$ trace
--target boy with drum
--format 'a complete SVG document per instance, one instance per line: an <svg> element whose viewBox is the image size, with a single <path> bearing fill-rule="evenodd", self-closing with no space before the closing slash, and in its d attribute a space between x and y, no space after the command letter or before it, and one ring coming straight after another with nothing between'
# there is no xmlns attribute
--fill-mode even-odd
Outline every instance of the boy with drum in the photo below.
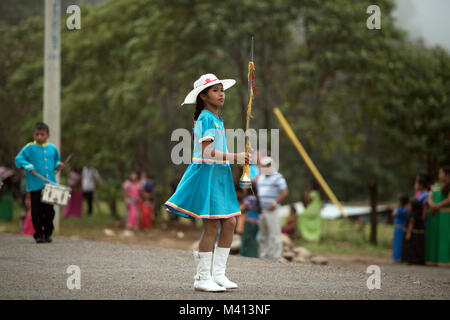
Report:
<svg viewBox="0 0 450 320"><path fill-rule="evenodd" d="M30 193L31 201L31 211L33 226L35 230L34 237L37 243L52 242L51 236L54 228L53 221L55 213L52 205L41 202L41 192L44 187L45 181L36 175L36 173L50 181L56 184L55 175L55 170L60 169L64 166L59 153L55 145L48 142L49 134L49 127L44 123L36 123L33 134L34 141L25 145L15 158L15 163L18 168L24 168L26 173L26 191Z"/></svg>

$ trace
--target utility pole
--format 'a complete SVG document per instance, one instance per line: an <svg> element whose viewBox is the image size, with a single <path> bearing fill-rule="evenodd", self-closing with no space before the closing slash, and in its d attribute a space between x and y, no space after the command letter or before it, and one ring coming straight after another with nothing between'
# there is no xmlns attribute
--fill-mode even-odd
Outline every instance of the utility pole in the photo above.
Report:
<svg viewBox="0 0 450 320"><path fill-rule="evenodd" d="M60 99L61 101L60 90L61 77L60 70L60 15L61 7L60 0L45 0L45 29L44 52L44 90L43 113L43 121L50 127L50 136L49 141L55 145L61 153L60 144ZM56 206L54 219L55 233L58 234L60 227L60 207ZM55 179L59 184L59 173Z"/></svg>
<svg viewBox="0 0 450 320"><path fill-rule="evenodd" d="M371 226L370 237L370 241L372 245L377 245L377 186L376 181L375 179L371 179L369 183L370 200L371 206L370 218Z"/></svg>

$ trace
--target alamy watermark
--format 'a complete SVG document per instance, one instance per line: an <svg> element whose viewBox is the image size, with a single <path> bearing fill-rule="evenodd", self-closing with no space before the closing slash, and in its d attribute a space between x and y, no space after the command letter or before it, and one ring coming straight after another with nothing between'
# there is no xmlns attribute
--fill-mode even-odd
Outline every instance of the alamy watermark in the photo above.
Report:
<svg viewBox="0 0 450 320"><path fill-rule="evenodd" d="M278 170L279 158L279 129L261 129L257 130L251 128L246 131L242 129L210 129L202 131L201 123L195 128L193 141L191 132L184 128L180 128L173 131L171 135L171 141L175 141L179 142L171 149L171 159L172 163L177 165L182 164L188 164L197 159L192 157L192 144L194 144L193 154L202 154L201 145L203 141L212 141L211 148L217 150L229 153L240 153L245 152L245 145L248 138L253 152L257 150L264 154L270 155L274 162L274 170ZM203 158L219 161L224 160L216 154L215 155L207 154L203 154ZM232 164L244 164L244 159L237 159L236 161L230 160L226 162ZM257 158L253 156L250 160L250 164L256 164ZM270 136L270 151L269 153L268 146L269 134ZM213 161L204 163L215 163Z"/></svg>
<svg viewBox="0 0 450 320"><path fill-rule="evenodd" d="M71 5L67 7L66 13L71 15L67 18L66 23L68 30L75 30L73 29L80 30L81 28L81 10L79 6L77 5Z"/></svg>
<svg viewBox="0 0 450 320"><path fill-rule="evenodd" d="M376 29L381 29L381 11L379 6L375 5L371 5L367 7L366 13L372 15L366 20L366 24L367 28L371 30Z"/></svg>
<svg viewBox="0 0 450 320"><path fill-rule="evenodd" d="M66 25L69 30L81 30L81 8L77 5L71 5L66 8L66 13L71 15L66 19ZM371 30L376 29L381 29L381 8L377 5L371 5L367 7L366 12L367 14L371 14L371 16L367 18L366 23L367 28Z"/></svg>
<svg viewBox="0 0 450 320"><path fill-rule="evenodd" d="M71 274L68 278L66 282L67 288L70 290L77 289L81 289L81 270L79 266L75 265L71 265L67 268L66 272L67 274Z"/></svg>
<svg viewBox="0 0 450 320"><path fill-rule="evenodd" d="M371 265L367 267L366 273L371 274L367 280L366 283L368 289L370 290L377 289L381 289L381 270L379 266L375 265Z"/></svg>

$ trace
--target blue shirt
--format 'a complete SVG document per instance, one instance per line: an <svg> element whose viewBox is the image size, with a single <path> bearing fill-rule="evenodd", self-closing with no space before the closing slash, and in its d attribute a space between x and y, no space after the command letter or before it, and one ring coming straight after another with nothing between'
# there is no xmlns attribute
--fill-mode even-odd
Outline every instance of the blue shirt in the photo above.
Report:
<svg viewBox="0 0 450 320"><path fill-rule="evenodd" d="M39 174L54 183L56 183L55 176L55 171L61 162L60 155L55 145L47 142L42 145L40 145L35 141L29 143L25 146L22 149L17 155L15 159L15 163L18 168L24 168L26 173L26 192L42 190L46 182L42 179L29 172L34 169Z"/></svg>
<svg viewBox="0 0 450 320"><path fill-rule="evenodd" d="M404 207L398 207L396 213L394 220L394 226L398 225L399 226L404 226L407 220L409 215L409 211Z"/></svg>
<svg viewBox="0 0 450 320"><path fill-rule="evenodd" d="M195 124L194 131L194 146L192 163L205 163L228 164L228 161L217 159L219 160L204 158L202 154L202 142L207 141L212 141L212 148L219 151L227 153L228 151L226 141L225 129L222 118L217 116L209 110L203 109Z"/></svg>

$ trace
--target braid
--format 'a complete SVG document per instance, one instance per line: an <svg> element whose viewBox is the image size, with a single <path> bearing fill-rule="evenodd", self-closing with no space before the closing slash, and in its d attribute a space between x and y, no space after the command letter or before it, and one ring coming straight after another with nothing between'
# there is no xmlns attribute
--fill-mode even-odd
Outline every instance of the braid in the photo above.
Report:
<svg viewBox="0 0 450 320"><path fill-rule="evenodd" d="M194 114L194 121L196 121L201 113L205 106L204 102L200 97L201 94L207 94L207 93L210 88L210 86L202 91L197 95L196 104L196 108Z"/></svg>
<svg viewBox="0 0 450 320"><path fill-rule="evenodd" d="M450 192L450 182L449 182L443 186L441 190L442 194L446 197L448 197L448 195ZM446 166L442 166L441 169L445 174L445 175L449 175L450 173L450 166L448 165L444 165Z"/></svg>
<svg viewBox="0 0 450 320"><path fill-rule="evenodd" d="M441 191L441 193L446 197L448 197L448 195L450 192L450 183L445 184L442 188Z"/></svg>
<svg viewBox="0 0 450 320"><path fill-rule="evenodd" d="M194 120L195 122L198 118L200 114L204 108L204 103L200 96L197 96L195 112L194 113Z"/></svg>

